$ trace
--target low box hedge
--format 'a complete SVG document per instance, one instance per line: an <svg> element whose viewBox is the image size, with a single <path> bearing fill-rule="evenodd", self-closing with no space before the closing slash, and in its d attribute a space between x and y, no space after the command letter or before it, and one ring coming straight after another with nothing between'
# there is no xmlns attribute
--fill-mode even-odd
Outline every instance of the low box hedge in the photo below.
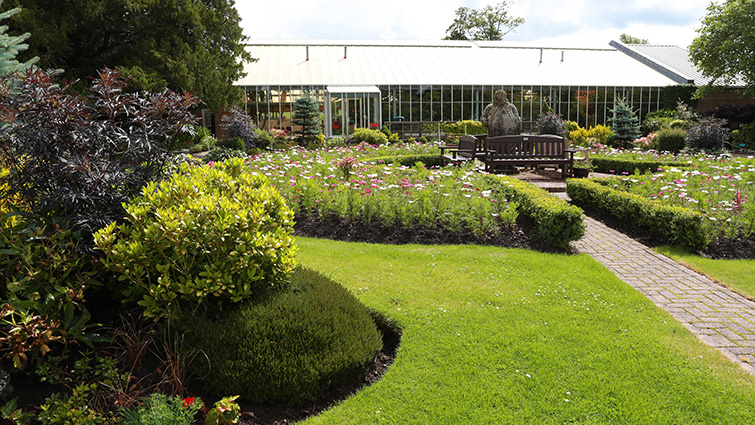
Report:
<svg viewBox="0 0 755 425"><path fill-rule="evenodd" d="M684 208L665 205L638 195L614 189L608 185L612 179L568 179L567 184L567 193L574 203L585 208L594 209L602 213L608 214L628 223L634 223L638 228L650 231L652 235L660 238L672 244L678 243L701 251L710 243L710 236L708 230L708 222L703 214Z"/></svg>
<svg viewBox="0 0 755 425"><path fill-rule="evenodd" d="M534 221L538 232L546 241L555 247L562 249L568 247L569 242L580 239L584 235L585 227L583 216L583 211L579 208L569 204L562 199L553 196L546 191L533 185L514 178L490 175L486 179L486 183L492 190L503 193L510 201L519 204L520 213Z"/></svg>
<svg viewBox="0 0 755 425"><path fill-rule="evenodd" d="M687 167L691 165L685 162L671 162L657 161L637 160L623 159L607 157L591 156L590 161L595 172L621 174L623 173L634 174L636 169L641 174L648 172L656 172L659 168L666 169L673 167Z"/></svg>

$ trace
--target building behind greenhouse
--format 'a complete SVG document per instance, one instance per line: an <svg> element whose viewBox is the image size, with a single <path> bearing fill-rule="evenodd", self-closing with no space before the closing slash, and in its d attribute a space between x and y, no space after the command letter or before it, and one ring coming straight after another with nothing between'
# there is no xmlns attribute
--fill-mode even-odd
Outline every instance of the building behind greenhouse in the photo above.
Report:
<svg viewBox="0 0 755 425"><path fill-rule="evenodd" d="M509 99L518 109L527 130L540 114L550 110L585 127L608 123L616 98L626 98L642 120L643 115L663 107L663 90L669 86L700 83L700 76L666 58L687 58L686 50L673 46L627 46L614 42L601 48L545 47L509 42L436 41L428 42L333 40L256 40L247 47L256 61L245 64L246 76L236 83L245 92L244 107L259 127L268 130L275 128L291 129L291 111L297 98L308 92L320 102L323 133L329 137L344 135L356 128L375 128L392 121L428 122L478 120L496 90L505 89Z"/></svg>

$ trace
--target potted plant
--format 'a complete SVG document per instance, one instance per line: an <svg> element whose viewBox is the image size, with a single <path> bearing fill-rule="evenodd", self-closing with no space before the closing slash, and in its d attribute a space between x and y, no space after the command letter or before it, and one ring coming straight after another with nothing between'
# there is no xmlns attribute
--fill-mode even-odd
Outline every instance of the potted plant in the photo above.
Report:
<svg viewBox="0 0 755 425"><path fill-rule="evenodd" d="M573 164L573 176L576 178L584 178L588 177L591 170L592 170L592 166L589 159L583 161L575 161Z"/></svg>

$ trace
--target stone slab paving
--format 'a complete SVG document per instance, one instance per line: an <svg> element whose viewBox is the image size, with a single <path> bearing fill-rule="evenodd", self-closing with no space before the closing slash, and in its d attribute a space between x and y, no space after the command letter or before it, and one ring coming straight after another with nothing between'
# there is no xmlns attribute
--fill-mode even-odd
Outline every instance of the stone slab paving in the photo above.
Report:
<svg viewBox="0 0 755 425"><path fill-rule="evenodd" d="M714 347L749 372L755 375L755 302L751 301L708 278L654 251L648 247L590 217L585 217L587 228L584 238L571 244L578 252L588 254L612 271L621 279L648 297L658 306L664 309L706 343Z"/></svg>

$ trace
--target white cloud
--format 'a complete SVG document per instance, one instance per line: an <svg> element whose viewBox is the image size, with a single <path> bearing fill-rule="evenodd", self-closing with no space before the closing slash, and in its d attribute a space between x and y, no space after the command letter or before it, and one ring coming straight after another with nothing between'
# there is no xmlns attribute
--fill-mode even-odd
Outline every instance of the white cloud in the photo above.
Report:
<svg viewBox="0 0 755 425"><path fill-rule="evenodd" d="M257 2L239 1L236 6L241 16L245 34L251 38L262 39L299 38L374 39L441 39L453 19L455 10L462 6L480 8L487 4L494 4L497 0L442 0L432 1L398 0L371 1L361 0L334 0L326 2L316 2L300 0ZM508 35L505 39L518 41L599 45L605 45L623 33L647 39L652 43L688 46L696 35L695 31L705 13L709 0L687 0L683 2L644 0L629 2L605 0L519 0L511 8L512 15L524 17L526 21L516 32Z"/></svg>

